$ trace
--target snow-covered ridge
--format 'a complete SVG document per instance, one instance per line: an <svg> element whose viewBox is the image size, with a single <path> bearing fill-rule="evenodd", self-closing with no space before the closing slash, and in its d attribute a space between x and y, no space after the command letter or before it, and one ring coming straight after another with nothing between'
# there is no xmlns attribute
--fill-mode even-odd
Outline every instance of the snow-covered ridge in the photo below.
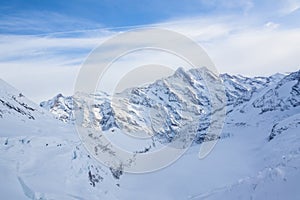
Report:
<svg viewBox="0 0 300 200"><path fill-rule="evenodd" d="M68 122L72 120L71 117L72 116L73 102L72 97L65 97L61 94L58 94L58 95L49 100L45 102L41 102L40 105L42 107L49 111L58 119L64 122Z"/></svg>
<svg viewBox="0 0 300 200"><path fill-rule="evenodd" d="M291 108L300 106L300 71L298 71L290 74L286 76L276 84L269 88L267 90L264 94L257 98L256 98L254 102L252 103L253 107L261 109L261 113L277 110L286 110L291 109Z"/></svg>
<svg viewBox="0 0 300 200"><path fill-rule="evenodd" d="M208 139L204 136L209 123L211 111L210 95L203 77L203 69L193 69L186 71L180 68L172 76L157 81L144 87L128 89L121 93L116 95L112 101L106 94L101 93L97 94L81 94L76 97L65 97L60 94L52 99L41 103L42 107L54 114L55 117L65 122L74 122L74 112L80 109L85 110L81 113L87 113L83 116L82 125L85 127L97 127L103 130L108 130L112 128L118 128L130 132L136 132L143 131L150 134L156 134L165 140L171 140L177 134L176 130L185 123L184 119L188 117L183 115L182 109L190 116L192 115L199 120L196 136L196 142L201 142ZM222 74L220 77L224 84L225 93L227 98L227 104L229 112L236 106L249 101L260 93L263 89L274 86L285 76L278 73L269 77L256 77L252 78L236 75ZM165 118L167 120L162 122L161 118ZM215 139L212 135L211 139Z"/></svg>
<svg viewBox="0 0 300 200"><path fill-rule="evenodd" d="M0 79L0 115L1 129L0 136L11 135L9 136L16 135L30 135L38 133L30 129L39 125L43 126L43 124L50 125L54 123L57 123L52 114L37 105L33 102L26 98L22 93L11 86L4 81ZM18 131L22 127L23 131Z"/></svg>
<svg viewBox="0 0 300 200"><path fill-rule="evenodd" d="M19 92L2 80L0 78L0 117L3 118L8 118L11 116L15 116L25 118L29 118L27 119L34 120L37 116L43 114L42 109L34 107L32 102L25 98L23 94Z"/></svg>
<svg viewBox="0 0 300 200"><path fill-rule="evenodd" d="M142 132L159 137L163 142L171 141L175 136L180 134L179 132L182 127L187 125L191 128L195 129L194 132L201 134L207 129L211 113L211 104L209 98L209 92L206 86L205 81L202 77L204 73L209 74L210 72L200 69L185 71L180 67L172 76L157 81L144 87L128 89L112 98L102 94L77 94L72 97L65 97L59 95L48 101L40 103L41 106L55 115L55 117L65 122L74 122L75 112L79 111L84 116L78 117L81 121L82 127L90 127L99 128L105 131L113 128L117 128L135 134ZM217 79L212 76L207 76L208 81L217 83ZM196 121L191 119L198 119Z"/></svg>
<svg viewBox="0 0 300 200"><path fill-rule="evenodd" d="M269 141L273 140L273 139L279 135L284 133L287 132L294 130L297 132L297 130L300 130L300 114L296 114L283 120L275 124L272 128L271 134L269 136Z"/></svg>
<svg viewBox="0 0 300 200"><path fill-rule="evenodd" d="M278 73L268 77L254 77L252 78L239 75L235 75L223 74L220 75L223 81L225 86L228 105L234 104L235 105L240 104L246 101L249 101L255 93L257 93L262 89L268 87L277 83L285 76L282 74Z"/></svg>
<svg viewBox="0 0 300 200"><path fill-rule="evenodd" d="M116 199L107 189L117 188L118 180L114 177L114 173L102 166L91 157L82 145L73 126L62 122L54 118L52 114L26 98L22 93L0 79L0 167L0 174L1 180L0 187L0 199L38 199L42 200L53 199L96 199L101 198Z"/></svg>

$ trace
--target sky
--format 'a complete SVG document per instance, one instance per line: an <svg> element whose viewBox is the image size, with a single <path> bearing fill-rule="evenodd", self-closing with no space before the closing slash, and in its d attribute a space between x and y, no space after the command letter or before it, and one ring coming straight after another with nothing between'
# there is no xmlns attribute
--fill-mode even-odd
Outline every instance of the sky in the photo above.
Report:
<svg viewBox="0 0 300 200"><path fill-rule="evenodd" d="M70 3L57 0L46 1L32 0L11 0L0 2L0 77L21 91L28 97L38 103L60 93L71 95L73 91L75 81L81 66L92 50L103 42L119 33L136 28L147 27L156 27L172 30L185 35L198 43L212 59L220 73L240 74L250 76L271 75L278 72L285 73L300 70L300 0L175 0L171 1L155 0L117 0L113 1L103 0L75 0Z"/></svg>

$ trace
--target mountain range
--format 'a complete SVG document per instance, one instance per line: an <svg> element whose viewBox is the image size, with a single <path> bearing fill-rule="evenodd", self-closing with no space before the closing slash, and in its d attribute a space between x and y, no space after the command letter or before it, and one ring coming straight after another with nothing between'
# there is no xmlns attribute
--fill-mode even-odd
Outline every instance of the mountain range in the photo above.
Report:
<svg viewBox="0 0 300 200"><path fill-rule="evenodd" d="M180 67L173 75L142 87L130 88L112 97L102 92L91 94L76 94L66 97L60 94L47 101L42 102L38 105L28 99L20 92L2 80L0 82L0 173L1 177L0 194L1 199L206 199L299 199L300 193L297 189L300 178L300 134L300 71L287 74L277 74L267 77L247 77L239 75L221 74L220 79L223 84L225 101L219 100L226 110L226 114L221 135L207 134L211 121L213 104L205 80L214 83L219 79L201 69L184 70ZM120 169L108 168L96 161L82 143L76 131L75 124L89 130L101 131L116 142L138 154L154 151L163 145L171 142L188 130L193 131L193 144L181 158L171 165L156 172L137 175L125 173ZM124 132L137 136L145 133L152 137L140 144L127 143L122 137ZM207 158L198 160L199 146L212 141L219 141Z"/></svg>

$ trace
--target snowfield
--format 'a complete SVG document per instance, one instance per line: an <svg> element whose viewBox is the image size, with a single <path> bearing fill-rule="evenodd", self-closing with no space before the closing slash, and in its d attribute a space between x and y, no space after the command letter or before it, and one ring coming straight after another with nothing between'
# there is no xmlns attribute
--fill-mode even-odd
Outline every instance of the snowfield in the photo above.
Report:
<svg viewBox="0 0 300 200"><path fill-rule="evenodd" d="M136 101L125 101L127 107L122 107L122 113L116 111L105 94L83 94L79 100L78 96L66 97L59 95L48 101L42 102L39 106L29 100L20 92L2 80L0 82L0 199L26 199L39 200L82 199L90 200L106 199L110 200L155 199L169 200L208 199L253 199L264 200L283 199L296 200L300 199L300 139L300 71L286 75L278 74L268 77L259 77L251 78L225 74L220 76L224 83L227 100L227 113L221 137L208 137L205 133L210 115L210 103L203 81L196 70L185 72L179 69L174 75L164 80L160 80L143 88L135 88L124 92L125 97ZM157 150L181 133L174 128L182 124L184 119L178 111L184 99L188 99L188 104L183 108L198 117L201 122L195 134L195 141L185 154L170 166L151 173L137 174L124 173L121 169L110 169L96 161L83 145L74 126L74 111L83 110L82 127L91 131L100 129L114 142L138 154ZM141 143L132 142L124 135L123 131L135 132L142 129L149 131L148 109L156 109L159 104L169 109L163 116L167 119L153 137ZM219 140L211 153L203 159L198 158L200 146L204 143ZM176 82L186 85L180 89L178 84L171 84ZM185 90L191 91L186 95Z"/></svg>

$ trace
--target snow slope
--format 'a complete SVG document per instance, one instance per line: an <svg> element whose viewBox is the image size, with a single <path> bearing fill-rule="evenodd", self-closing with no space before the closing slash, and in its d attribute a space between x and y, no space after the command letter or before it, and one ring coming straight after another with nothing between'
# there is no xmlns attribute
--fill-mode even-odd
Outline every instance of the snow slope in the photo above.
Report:
<svg viewBox="0 0 300 200"><path fill-rule="evenodd" d="M117 188L117 179L113 178L113 174L107 169L101 166L93 160L83 147L73 126L61 122L55 119L52 115L29 100L17 90L1 80L0 85L0 148L0 199L107 199L114 199L113 187Z"/></svg>
<svg viewBox="0 0 300 200"><path fill-rule="evenodd" d="M208 192L205 192L191 197L191 199L210 199L212 200L223 199L300 199L299 183L300 177L300 138L299 134L300 116L298 113L281 121L274 126L271 132L272 138L271 140L264 140L263 145L257 145L256 153L257 166L261 167L256 173L243 177L231 184L221 187L216 188Z"/></svg>

